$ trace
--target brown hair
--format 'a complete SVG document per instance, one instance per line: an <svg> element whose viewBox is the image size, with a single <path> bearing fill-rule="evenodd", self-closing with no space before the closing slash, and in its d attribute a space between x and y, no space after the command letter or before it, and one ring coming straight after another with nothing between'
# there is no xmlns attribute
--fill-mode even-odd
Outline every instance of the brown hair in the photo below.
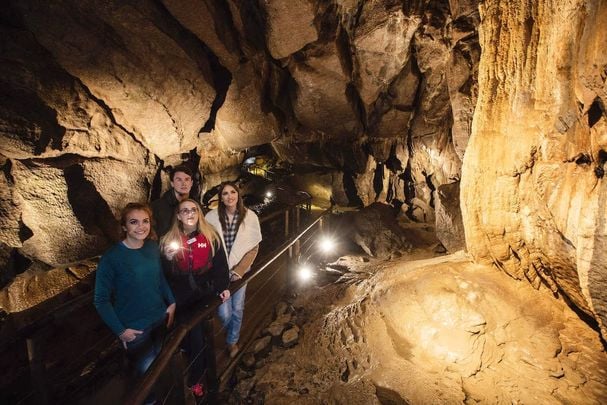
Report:
<svg viewBox="0 0 607 405"><path fill-rule="evenodd" d="M152 226L153 215L152 210L148 204L144 203L134 202L129 202L122 210L120 216L120 225L121 237L122 239L126 238L126 232L124 228L126 227L127 217L132 211L138 211L136 210L144 211L148 215L150 222L150 231L146 239L151 239L156 240L157 236Z"/></svg>
<svg viewBox="0 0 607 405"><path fill-rule="evenodd" d="M179 202L179 203L173 216L173 221L170 229L160 240L161 251L164 253L167 245L174 241L181 241L181 235L184 234L183 225L177 215L182 205L186 202L194 203L198 211L197 231L201 234L203 234L211 244L212 248L212 254L215 255L215 243L220 244L221 242L220 238L214 227L207 222L203 214L203 212L199 203L192 199L188 198Z"/></svg>
<svg viewBox="0 0 607 405"><path fill-rule="evenodd" d="M226 209L225 205L222 200L222 193L225 187L229 186L233 187L236 191L238 195L238 199L237 203L236 210L238 214L238 221L236 225L237 232L246 215L247 211L242 198L241 192L239 188L235 182L227 181L220 184L218 194L219 198L218 211L218 216L222 227L222 231L226 229Z"/></svg>

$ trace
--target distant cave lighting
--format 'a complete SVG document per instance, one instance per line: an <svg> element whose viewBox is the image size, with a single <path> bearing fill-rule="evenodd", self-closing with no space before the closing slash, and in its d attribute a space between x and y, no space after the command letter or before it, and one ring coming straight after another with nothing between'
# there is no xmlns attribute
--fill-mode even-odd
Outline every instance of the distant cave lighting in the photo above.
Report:
<svg viewBox="0 0 607 405"><path fill-rule="evenodd" d="M302 264L298 269L297 273L300 280L304 282L309 281L313 276L313 272L311 266L307 264Z"/></svg>
<svg viewBox="0 0 607 405"><path fill-rule="evenodd" d="M266 198L270 199L271 198L273 197L273 193L271 191L267 191L265 194Z"/></svg>
<svg viewBox="0 0 607 405"><path fill-rule="evenodd" d="M319 241L319 246L321 251L326 254L333 252L335 249L336 244L334 240L332 238L325 236Z"/></svg>
<svg viewBox="0 0 607 405"><path fill-rule="evenodd" d="M169 247L173 250L177 250L179 247L179 243L176 241L172 241L171 243L170 241Z"/></svg>

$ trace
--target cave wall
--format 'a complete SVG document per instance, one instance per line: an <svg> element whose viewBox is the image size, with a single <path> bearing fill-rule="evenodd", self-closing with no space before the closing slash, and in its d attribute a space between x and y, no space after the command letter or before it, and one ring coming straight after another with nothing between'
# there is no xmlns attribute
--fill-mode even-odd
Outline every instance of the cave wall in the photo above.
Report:
<svg viewBox="0 0 607 405"><path fill-rule="evenodd" d="M480 40L482 55L479 70L479 98L462 170L461 201L467 248L476 260L489 261L516 279L526 280L537 288L544 284L557 295L563 295L585 312L598 320L603 336L607 336L607 187L604 177L604 165L607 158L607 120L605 110L607 99L607 54L605 50L607 1L523 1L515 6L509 1L491 0L481 4Z"/></svg>

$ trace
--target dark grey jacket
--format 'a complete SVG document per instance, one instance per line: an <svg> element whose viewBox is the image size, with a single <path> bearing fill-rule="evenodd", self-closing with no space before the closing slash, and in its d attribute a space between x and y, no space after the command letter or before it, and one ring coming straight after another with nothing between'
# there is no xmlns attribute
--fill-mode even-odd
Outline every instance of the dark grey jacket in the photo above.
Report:
<svg viewBox="0 0 607 405"><path fill-rule="evenodd" d="M179 203L175 195L174 189L170 188L158 199L152 202L151 204L153 212L153 225L157 235L158 239L168 232L171 226L175 210Z"/></svg>

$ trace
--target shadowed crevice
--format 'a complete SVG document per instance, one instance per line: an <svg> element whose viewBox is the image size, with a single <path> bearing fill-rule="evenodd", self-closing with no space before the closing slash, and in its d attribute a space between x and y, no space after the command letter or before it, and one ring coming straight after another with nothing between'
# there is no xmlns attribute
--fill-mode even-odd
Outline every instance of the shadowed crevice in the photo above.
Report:
<svg viewBox="0 0 607 405"><path fill-rule="evenodd" d="M110 241L119 241L119 225L106 201L101 196L92 182L85 177L84 171L81 165L77 164L64 168L65 179L67 184L67 197L75 215L87 234L103 236ZM106 247L98 247L101 249Z"/></svg>

